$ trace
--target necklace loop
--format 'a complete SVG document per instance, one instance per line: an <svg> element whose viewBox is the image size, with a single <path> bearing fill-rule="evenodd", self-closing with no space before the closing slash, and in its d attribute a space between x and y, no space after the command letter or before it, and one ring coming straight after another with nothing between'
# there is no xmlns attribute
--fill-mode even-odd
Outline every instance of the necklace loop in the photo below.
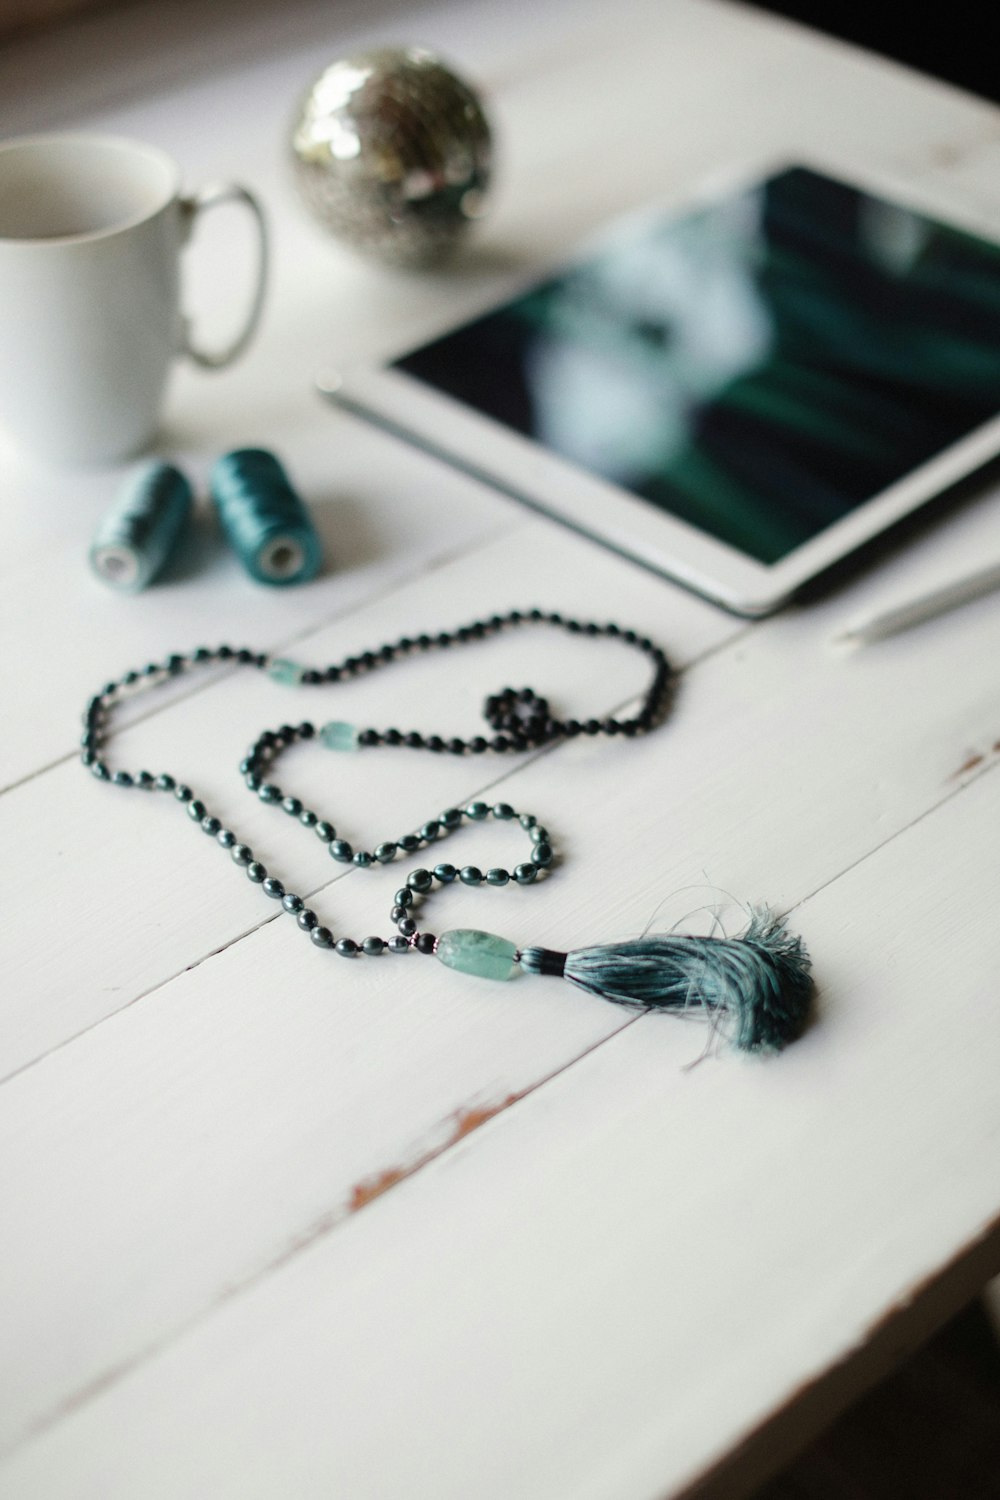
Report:
<svg viewBox="0 0 1000 1500"><path fill-rule="evenodd" d="M433 953L438 939L419 929L413 912L434 889L457 881L468 886L528 885L550 874L556 857L548 834L535 815L517 812L509 804L474 801L462 808L450 808L415 831L357 851L332 825L273 780L273 768L281 753L295 743L316 739L329 750L354 752L382 745L458 755L519 752L580 735L636 736L654 728L666 710L671 676L665 653L649 639L615 624L580 621L555 612L532 609L488 617L448 631L406 637L321 668L226 645L175 654L105 685L85 707L81 759L95 777L118 786L171 793L197 827L224 850L266 898L280 902L316 946L350 957L414 951ZM361 869L388 863L435 845L466 821L516 821L529 836L532 854L513 869L442 864L412 869L396 895L390 916L397 930L394 937L336 938L299 895L287 889L186 785L167 772L112 770L104 757L112 712L123 699L203 664L225 662L256 667L281 685L311 687L348 680L414 655L476 642L505 630L530 625L554 626L576 636L614 638L646 655L654 669L639 708L631 717L554 718L547 699L530 688L505 688L485 699L484 718L493 734L466 738L394 729L360 728L335 719L318 728L309 720L262 731L239 766L247 788L263 802L275 805L325 843L334 861Z"/></svg>

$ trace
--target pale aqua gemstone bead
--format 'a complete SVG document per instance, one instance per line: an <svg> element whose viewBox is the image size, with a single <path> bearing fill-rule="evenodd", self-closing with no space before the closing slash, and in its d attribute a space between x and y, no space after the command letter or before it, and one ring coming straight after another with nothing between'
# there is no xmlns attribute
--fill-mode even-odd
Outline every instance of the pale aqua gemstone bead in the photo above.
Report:
<svg viewBox="0 0 1000 1500"><path fill-rule="evenodd" d="M520 971L517 946L508 940L484 931L459 929L446 932L438 938L434 951L437 958L446 965L458 971L490 979L507 980L516 976Z"/></svg>
<svg viewBox="0 0 1000 1500"><path fill-rule="evenodd" d="M319 734L320 741L327 749L338 751L355 751L358 747L359 732L354 725L341 721L330 721L321 727Z"/></svg>
<svg viewBox="0 0 1000 1500"><path fill-rule="evenodd" d="M296 686L301 683L305 669L301 664L290 659L282 658L275 658L269 664L267 670L268 676L274 681L283 685Z"/></svg>

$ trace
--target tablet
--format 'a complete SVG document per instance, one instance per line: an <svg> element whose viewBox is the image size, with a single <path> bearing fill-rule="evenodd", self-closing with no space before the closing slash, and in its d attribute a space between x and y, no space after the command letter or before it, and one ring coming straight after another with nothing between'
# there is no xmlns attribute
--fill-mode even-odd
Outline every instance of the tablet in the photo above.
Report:
<svg viewBox="0 0 1000 1500"><path fill-rule="evenodd" d="M680 209L649 211L617 223L570 263L388 365L320 380L328 396L634 559L745 615L764 615L787 601L804 582L1000 452L1000 248L995 240L867 185L794 163L727 184Z"/></svg>

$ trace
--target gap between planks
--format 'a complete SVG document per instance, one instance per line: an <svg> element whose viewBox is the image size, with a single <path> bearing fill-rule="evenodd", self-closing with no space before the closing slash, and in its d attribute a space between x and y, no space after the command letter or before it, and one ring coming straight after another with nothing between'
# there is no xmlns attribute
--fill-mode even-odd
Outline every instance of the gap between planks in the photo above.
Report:
<svg viewBox="0 0 1000 1500"><path fill-rule="evenodd" d="M143 1346L128 1358L107 1369L24 1429L13 1442L0 1450L1 1463L114 1386L201 1325L223 1307L248 1292L395 1187L428 1166L486 1124L540 1090L642 1019L642 1013L625 1018L614 1030L539 1079L493 1104L462 1106L446 1118L454 1122L450 1135L439 1145L417 1153L410 1162L368 1175L355 1185L346 1204L326 1211L293 1237L287 1245L251 1273L227 1286L213 1301L173 1326L167 1333Z"/></svg>
<svg viewBox="0 0 1000 1500"><path fill-rule="evenodd" d="M946 806L1000 763L997 759L989 760L982 754L970 757L949 779L949 783L956 783L939 799L918 813L907 823L885 836L878 845L848 863L838 872L822 882L795 902L789 911L797 911L863 864L881 849L888 847L901 837ZM992 747L994 752L1000 753L1000 741Z"/></svg>

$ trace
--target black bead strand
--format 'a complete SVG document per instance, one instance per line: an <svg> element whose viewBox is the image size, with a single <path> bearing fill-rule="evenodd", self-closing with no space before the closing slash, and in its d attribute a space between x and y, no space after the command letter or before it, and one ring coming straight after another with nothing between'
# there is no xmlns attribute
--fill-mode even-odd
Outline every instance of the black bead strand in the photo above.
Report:
<svg viewBox="0 0 1000 1500"><path fill-rule="evenodd" d="M355 732L356 743L365 749L383 745L456 755L511 754L582 735L630 738L648 732L661 720L669 704L673 675L665 654L649 638L611 622L580 621L559 612L535 608L495 614L451 630L407 636L319 668L306 668L246 647L202 646L129 671L105 684L86 704L80 759L94 777L120 787L171 793L195 826L215 840L263 893L292 915L314 943L348 957L408 951L433 952L435 937L418 929L412 910L437 888L456 882L471 886L501 888L512 882L523 886L550 872L555 858L549 836L533 815L517 814L509 804L473 802L463 809L451 808L413 833L373 845L374 853L353 848L332 825L272 779L274 764L286 748L318 736L312 721L262 731L239 766L249 790L263 803L276 805L304 828L312 828L336 860L356 868L384 864L432 845L468 821L518 821L531 838L532 856L512 869L444 864L411 870L396 895L391 915L397 936L336 939L300 897L290 893L188 787L170 774L112 768L100 754L107 742L114 708L124 699L206 664L229 663L257 668L280 682L310 686L347 680L415 655L483 640L513 627L546 625L583 637L615 639L647 656L653 674L634 715L560 719L531 687L507 688L485 699L484 716L491 732L465 738L411 730L364 728Z"/></svg>

